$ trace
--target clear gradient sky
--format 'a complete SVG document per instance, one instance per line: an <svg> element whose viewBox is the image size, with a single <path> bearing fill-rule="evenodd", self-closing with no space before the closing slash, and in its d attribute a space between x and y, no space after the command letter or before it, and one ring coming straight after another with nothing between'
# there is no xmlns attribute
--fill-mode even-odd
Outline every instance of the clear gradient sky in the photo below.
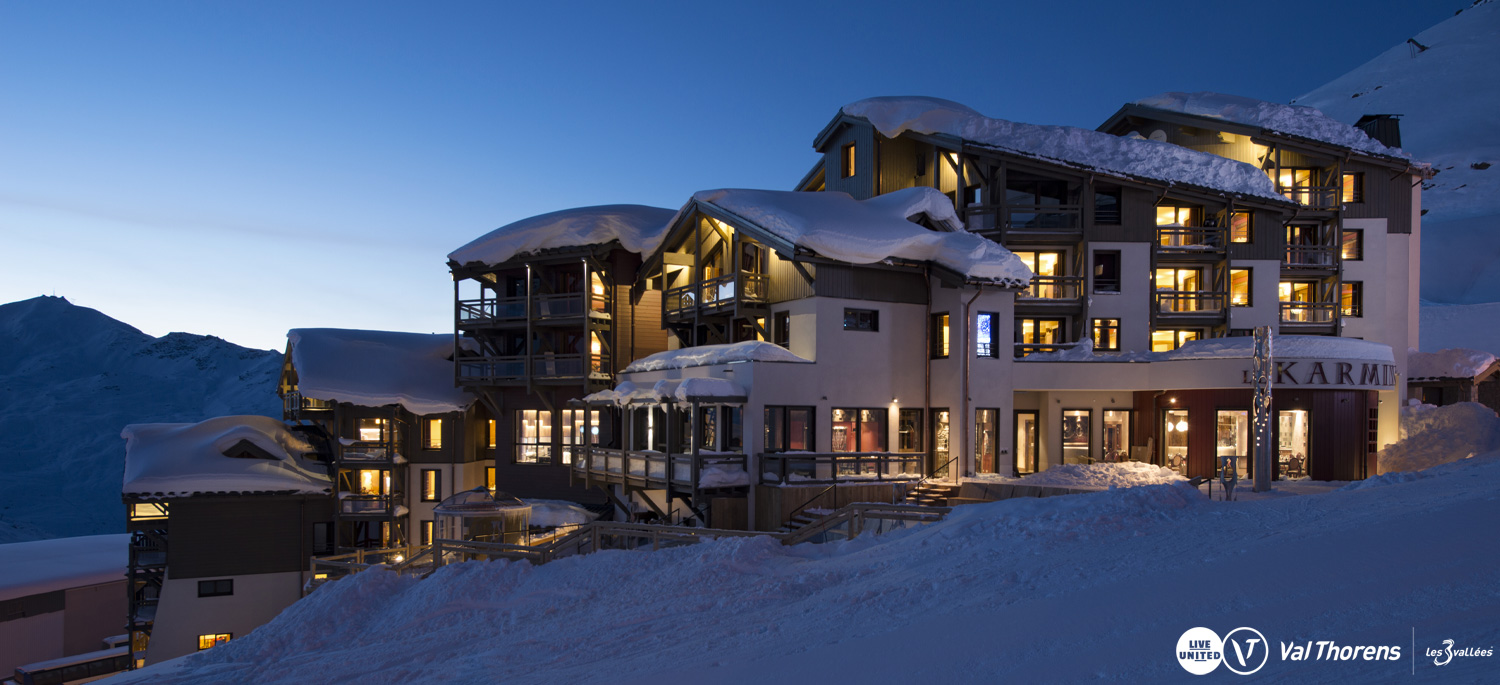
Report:
<svg viewBox="0 0 1500 685"><path fill-rule="evenodd" d="M445 254L482 234L519 218L575 206L618 203L679 207L695 190L720 187L789 188L816 162L809 143L844 103L875 95L929 95L960 101L992 117L1093 128L1127 101L1165 91L1212 90L1283 102L1319 86L1468 5L1468 0L1304 0L1117 2L705 2L696 4L609 2L0 2L0 303L55 293L158 335L173 331L213 334L246 346L280 349L288 328L324 326L441 332L451 330L452 292Z"/></svg>

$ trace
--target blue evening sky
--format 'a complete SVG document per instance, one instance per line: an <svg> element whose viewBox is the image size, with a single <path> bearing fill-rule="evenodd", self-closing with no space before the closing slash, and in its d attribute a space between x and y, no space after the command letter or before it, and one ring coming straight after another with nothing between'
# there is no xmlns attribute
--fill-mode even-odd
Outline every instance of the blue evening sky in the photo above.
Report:
<svg viewBox="0 0 1500 685"><path fill-rule="evenodd" d="M497 226L561 208L617 202L679 207L694 190L723 187L789 188L816 162L810 141L843 104L868 96L918 94L954 99L993 117L1093 128L1127 101L1164 91L1212 90L1283 102L1325 83L1468 5L1468 0L1378 1L949 2L553 3L461 2L0 2L0 303L55 293L159 335L172 331L213 334L250 347L282 348L287 328L319 326L450 332L452 287L445 254Z"/></svg>

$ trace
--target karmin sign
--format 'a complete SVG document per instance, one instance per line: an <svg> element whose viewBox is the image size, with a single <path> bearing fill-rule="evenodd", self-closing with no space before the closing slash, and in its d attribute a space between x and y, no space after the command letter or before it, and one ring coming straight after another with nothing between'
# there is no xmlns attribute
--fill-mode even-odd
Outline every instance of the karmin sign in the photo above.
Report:
<svg viewBox="0 0 1500 685"><path fill-rule="evenodd" d="M1276 361L1275 386L1343 386L1387 388L1394 387L1397 376L1396 365L1367 362L1323 361L1298 360L1300 361ZM1242 383L1249 386L1253 383L1251 369L1243 369L1242 374Z"/></svg>

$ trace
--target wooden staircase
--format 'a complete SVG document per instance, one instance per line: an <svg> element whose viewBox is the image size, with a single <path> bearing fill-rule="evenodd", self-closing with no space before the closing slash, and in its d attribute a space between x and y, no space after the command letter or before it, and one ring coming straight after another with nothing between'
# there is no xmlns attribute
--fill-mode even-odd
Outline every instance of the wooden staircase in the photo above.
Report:
<svg viewBox="0 0 1500 685"><path fill-rule="evenodd" d="M826 509L808 509L797 513L786 523L776 531L777 534L786 535L793 533L809 525L819 521L832 512Z"/></svg>
<svg viewBox="0 0 1500 685"><path fill-rule="evenodd" d="M932 482L925 482L908 492L904 504L934 507L948 507L949 498L957 497L960 489L958 486Z"/></svg>

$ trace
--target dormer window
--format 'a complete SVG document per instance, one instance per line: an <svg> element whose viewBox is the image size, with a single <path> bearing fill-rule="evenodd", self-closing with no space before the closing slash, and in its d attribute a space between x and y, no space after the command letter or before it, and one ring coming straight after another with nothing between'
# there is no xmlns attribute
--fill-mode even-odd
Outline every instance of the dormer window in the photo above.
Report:
<svg viewBox="0 0 1500 685"><path fill-rule="evenodd" d="M856 147L854 143L850 143L843 146L841 150L841 178L849 178L854 176L856 172Z"/></svg>

